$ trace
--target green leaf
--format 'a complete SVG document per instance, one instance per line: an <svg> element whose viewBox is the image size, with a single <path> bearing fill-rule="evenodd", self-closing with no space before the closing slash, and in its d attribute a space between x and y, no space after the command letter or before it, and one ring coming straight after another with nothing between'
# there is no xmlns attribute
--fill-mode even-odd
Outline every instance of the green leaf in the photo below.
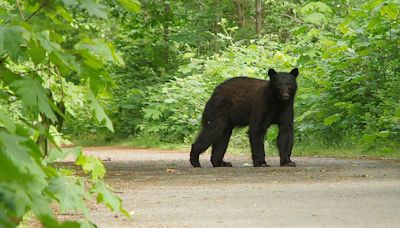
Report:
<svg viewBox="0 0 400 228"><path fill-rule="evenodd" d="M102 181L98 181L93 187L90 192L97 194L97 202L99 203L103 203L114 212L120 212L126 216L126 217L130 218L130 216L128 212L122 207L122 203L121 199L116 196L108 190L104 182Z"/></svg>
<svg viewBox="0 0 400 228"><path fill-rule="evenodd" d="M101 39L86 39L88 38L84 39L76 45L76 49L86 49L97 55L102 58L108 61L110 61L120 65L124 65L124 61L123 60L116 52L114 47L109 43Z"/></svg>
<svg viewBox="0 0 400 228"><path fill-rule="evenodd" d="M180 68L177 70L183 74L186 74L190 72L192 72L193 69L188 65L182 65L178 67Z"/></svg>
<svg viewBox="0 0 400 228"><path fill-rule="evenodd" d="M48 118L56 123L57 119L51 107L50 102L48 98L45 90L41 84L37 79L25 78L14 82L9 85L15 93L19 96L26 106L31 108L34 110L37 108L39 112L43 112Z"/></svg>
<svg viewBox="0 0 400 228"><path fill-rule="evenodd" d="M0 25L0 54L8 53L11 58L16 62L20 53L21 45L26 44L27 40L29 40L29 34L27 30L20 26L14 26Z"/></svg>
<svg viewBox="0 0 400 228"><path fill-rule="evenodd" d="M24 183L28 181L32 178L30 175L35 176L35 182L39 184L43 184L45 176L46 176L42 169L42 165L39 160L41 156L40 152L35 144L30 146L28 142L28 138L15 135L4 132L0 132L0 157L6 161L12 162L8 165L4 163L1 165L5 165L10 168L12 167L13 172L9 174L1 172L4 176L0 175L0 182L11 177L15 175L21 179L12 178L17 182ZM36 148L31 147L35 146ZM24 178L28 178L27 180Z"/></svg>
<svg viewBox="0 0 400 228"><path fill-rule="evenodd" d="M80 221L79 228L97 228L97 225L89 221L82 221L81 223Z"/></svg>
<svg viewBox="0 0 400 228"><path fill-rule="evenodd" d="M381 131L377 133L377 136L381 138L386 138L390 136L390 132L388 131Z"/></svg>
<svg viewBox="0 0 400 228"><path fill-rule="evenodd" d="M61 45L57 43L50 40L50 32L49 30L45 30L38 33L35 33L35 37L39 42L41 46L45 49L47 53L60 52L62 51Z"/></svg>
<svg viewBox="0 0 400 228"><path fill-rule="evenodd" d="M84 63L91 68L95 69L96 70L102 69L104 66L103 61L98 57L90 53L89 50L78 50L78 52L83 58ZM81 70L82 74L85 71L89 71L92 69L86 69L83 71ZM90 75L89 76L90 78Z"/></svg>
<svg viewBox="0 0 400 228"><path fill-rule="evenodd" d="M35 65L37 65L41 63L46 57L46 53L45 49L35 40L33 38L29 44L29 47L27 51L27 53L30 57Z"/></svg>
<svg viewBox="0 0 400 228"><path fill-rule="evenodd" d="M92 156L87 156L82 153L78 156L78 158L75 164L78 165L82 166L82 168L86 174L88 173L92 173L91 174L92 179L96 180L100 178L103 178L106 172L106 171L100 159Z"/></svg>
<svg viewBox="0 0 400 228"><path fill-rule="evenodd" d="M324 119L324 125L327 126L331 126L332 124L340 119L340 115L339 114L336 114L332 115Z"/></svg>
<svg viewBox="0 0 400 228"><path fill-rule="evenodd" d="M78 5L78 1L76 0L63 0L64 4L67 6L74 6Z"/></svg>
<svg viewBox="0 0 400 228"><path fill-rule="evenodd" d="M118 0L120 4L124 6L127 9L131 11L136 13L140 12L141 7L141 3L137 0Z"/></svg>
<svg viewBox="0 0 400 228"><path fill-rule="evenodd" d="M60 204L60 208L62 212L66 212L66 211L71 209L75 212L82 212L86 215L88 214L88 210L85 206L84 199L89 197L89 194L85 190L82 182L77 177L69 176L61 176L59 177L52 177L49 181L48 191L54 195L54 196Z"/></svg>
<svg viewBox="0 0 400 228"><path fill-rule="evenodd" d="M57 148L53 148L51 149L47 158L47 162L52 163L57 161L61 161L67 157L68 156L73 156L76 160L81 153L82 155L82 148L80 147L74 147L72 148L63 148L61 149Z"/></svg>
<svg viewBox="0 0 400 228"><path fill-rule="evenodd" d="M113 132L114 131L112 122L106 114L96 98L92 91L93 90L89 90L88 95L88 99L90 102L90 106L93 111L94 111L95 115L96 118L99 123L104 123L107 128L111 131Z"/></svg>
<svg viewBox="0 0 400 228"><path fill-rule="evenodd" d="M391 3L386 5L381 8L381 14L388 17L388 18L392 20L396 20L398 16L399 12L398 5L395 4L395 3Z"/></svg>
<svg viewBox="0 0 400 228"><path fill-rule="evenodd" d="M50 61L57 65L61 71L65 73L69 73L72 71L76 71L77 69L78 64L76 64L73 56L68 53L65 52L60 45L60 44L54 41L50 40L50 32L49 30L45 30L35 34L34 38L39 42L37 43L41 45L41 46L48 54Z"/></svg>
<svg viewBox="0 0 400 228"><path fill-rule="evenodd" d="M268 131L267 135L267 139L271 141L277 139L279 132L278 128L276 127L271 127Z"/></svg>
<svg viewBox="0 0 400 228"><path fill-rule="evenodd" d="M71 13L67 12L64 8L59 5L57 5L56 9L57 13L63 17L67 22L72 23L73 21L73 15L72 17Z"/></svg>
<svg viewBox="0 0 400 228"><path fill-rule="evenodd" d="M83 8L87 10L90 16L95 16L100 18L107 19L106 6L102 5L103 4L98 3L94 0L79 0L81 4L79 5Z"/></svg>
<svg viewBox="0 0 400 228"><path fill-rule="evenodd" d="M8 85L16 80L20 79L22 77L20 77L16 74L8 69L2 66L0 66L0 78L4 83L4 84L8 86Z"/></svg>
<svg viewBox="0 0 400 228"><path fill-rule="evenodd" d="M376 134L364 134L362 137L362 141L366 142L364 143L370 143L368 144L375 142L377 138Z"/></svg>
<svg viewBox="0 0 400 228"><path fill-rule="evenodd" d="M328 13L328 14L332 13L332 9L327 5L325 3L319 2L313 2L309 3L301 8L301 13L305 15L308 14L315 12Z"/></svg>
<svg viewBox="0 0 400 228"><path fill-rule="evenodd" d="M159 110L154 109L150 108L144 108L143 110L145 114L144 117L144 118L152 120L159 120L161 118L162 114Z"/></svg>
<svg viewBox="0 0 400 228"><path fill-rule="evenodd" d="M193 53L187 52L189 53L185 53L183 56L183 59L189 59L194 57L195 55L195 53Z"/></svg>
<svg viewBox="0 0 400 228"><path fill-rule="evenodd" d="M304 21L307 22L314 24L320 24L326 21L326 18L324 14L317 12L313 12L315 13L312 13L308 15L304 18Z"/></svg>
<svg viewBox="0 0 400 228"><path fill-rule="evenodd" d="M13 133L15 132L16 128L15 124L14 124L13 120L12 120L9 118L8 117L4 112L0 110L0 128L1 126L4 127L6 129L7 129L8 132Z"/></svg>

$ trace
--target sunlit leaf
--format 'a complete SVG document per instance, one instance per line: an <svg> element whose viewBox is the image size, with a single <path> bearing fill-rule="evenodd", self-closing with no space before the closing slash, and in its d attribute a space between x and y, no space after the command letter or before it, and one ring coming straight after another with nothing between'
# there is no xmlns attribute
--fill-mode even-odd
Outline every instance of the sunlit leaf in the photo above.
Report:
<svg viewBox="0 0 400 228"><path fill-rule="evenodd" d="M141 7L141 3L137 0L118 0L120 4L124 6L127 9L133 12L137 12L136 13L140 11Z"/></svg>
<svg viewBox="0 0 400 228"><path fill-rule="evenodd" d="M340 118L339 114L335 114L333 115L332 115L324 119L324 124L325 126L329 126L333 124L335 122L339 120Z"/></svg>
<svg viewBox="0 0 400 228"><path fill-rule="evenodd" d="M99 179L104 177L106 171L100 159L92 156L88 156L83 154L80 154L76 162L76 165L80 165L84 171L86 173L90 173L92 178L95 180Z"/></svg>
<svg viewBox="0 0 400 228"><path fill-rule="evenodd" d="M47 160L50 164L51 163L58 161L62 161L69 156L71 156L76 159L78 158L78 157L82 152L82 148L80 147L75 147L71 148L52 148L49 153L49 157L48 155Z"/></svg>
<svg viewBox="0 0 400 228"><path fill-rule="evenodd" d="M325 15L321 13L317 12L313 12L315 13L312 13L308 15L304 18L304 21L309 22L315 24L319 24L323 23L326 19Z"/></svg>
<svg viewBox="0 0 400 228"><path fill-rule="evenodd" d="M366 143L371 143L375 142L376 138L377 140L377 135L375 134L365 134L362 136L362 140Z"/></svg>
<svg viewBox="0 0 400 228"><path fill-rule="evenodd" d="M77 177L65 177L61 176L59 177L52 177L49 181L48 191L52 193L57 200L59 201L62 212L66 212L68 210L72 210L75 212L82 212L86 214L88 213L88 209L87 209L83 200L84 199L89 197L88 193L85 190L83 185Z"/></svg>
<svg viewBox="0 0 400 228"><path fill-rule="evenodd" d="M126 216L126 217L130 218L130 216L128 212L122 207L122 203L121 199L116 196L109 191L103 181L98 181L93 187L91 190L92 193L96 193L97 195L97 202L99 203L103 203L114 212L120 212Z"/></svg>
<svg viewBox="0 0 400 228"><path fill-rule="evenodd" d="M324 3L318 1L316 2L311 2L306 5L301 9L301 13L304 14L309 14L315 12L328 13L332 13L332 9L327 5Z"/></svg>
<svg viewBox="0 0 400 228"><path fill-rule="evenodd" d="M14 133L16 129L16 126L12 120L12 119L9 118L4 112L0 110L0 126L2 126L9 131L9 132Z"/></svg>
<svg viewBox="0 0 400 228"><path fill-rule="evenodd" d="M124 65L124 61L123 60L116 52L114 48L111 44L104 41L105 40L97 39L85 39L76 45L77 50L78 49L85 49L89 50L93 53L104 59L108 61L110 61L120 65Z"/></svg>
<svg viewBox="0 0 400 228"><path fill-rule="evenodd" d="M381 14L387 16L389 19L394 20L398 19L399 11L399 6L394 3L389 3L381 8Z"/></svg>
<svg viewBox="0 0 400 228"><path fill-rule="evenodd" d="M106 114L91 90L88 93L88 99L90 102L90 106L93 111L94 111L95 115L96 118L99 123L104 123L107 128L111 131L114 131L112 122L108 116Z"/></svg>

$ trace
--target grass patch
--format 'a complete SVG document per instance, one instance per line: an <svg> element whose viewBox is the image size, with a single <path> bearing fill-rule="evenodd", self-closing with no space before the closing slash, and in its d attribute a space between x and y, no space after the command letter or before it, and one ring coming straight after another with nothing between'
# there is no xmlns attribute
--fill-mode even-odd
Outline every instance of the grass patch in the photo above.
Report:
<svg viewBox="0 0 400 228"><path fill-rule="evenodd" d="M310 156L323 157L346 158L383 158L400 159L400 148L382 148L366 149L362 147L349 147L339 146L329 147L317 146L299 145L295 146L293 152L294 156Z"/></svg>
<svg viewBox="0 0 400 228"><path fill-rule="evenodd" d="M151 148L167 150L190 150L190 144L178 143L169 143L160 141L157 137L145 136L141 137L134 138L117 141L116 141L114 145L117 146L131 147L138 148Z"/></svg>
<svg viewBox="0 0 400 228"><path fill-rule="evenodd" d="M364 146L345 145L327 145L318 141L311 143L295 143L292 154L294 156L332 157L335 158L377 158L400 159L400 147L384 147L368 148ZM190 151L192 140L185 143L175 143L163 142L158 136L143 135L142 136L128 139L113 140L109 140L106 138L85 138L72 141L74 145L85 146L114 146L138 148L150 148L168 150ZM234 132L229 144L227 151L230 154L246 154L250 155L251 151L249 141L243 130L239 130ZM270 141L266 140L265 143L266 156L279 156L275 140Z"/></svg>

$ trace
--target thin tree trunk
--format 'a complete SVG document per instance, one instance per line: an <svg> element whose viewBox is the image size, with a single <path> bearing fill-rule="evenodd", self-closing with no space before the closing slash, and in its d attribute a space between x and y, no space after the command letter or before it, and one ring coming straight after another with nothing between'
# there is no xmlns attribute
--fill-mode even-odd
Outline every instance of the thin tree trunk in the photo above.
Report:
<svg viewBox="0 0 400 228"><path fill-rule="evenodd" d="M243 4L241 0L237 0L236 2L235 0L237 10L238 26L242 28L245 26L245 19L243 7Z"/></svg>
<svg viewBox="0 0 400 228"><path fill-rule="evenodd" d="M220 14L217 10L217 12L215 16L215 20L213 24L213 30L214 34L215 34L219 33L220 29L219 28L218 22L222 21L221 20ZM219 4L219 0L214 0L213 7L214 5L214 9L219 9L218 8Z"/></svg>
<svg viewBox="0 0 400 228"><path fill-rule="evenodd" d="M168 65L169 59L169 29L171 18L171 13L170 2L168 1L164 1L164 18L163 31L164 49L163 57L165 66L166 65Z"/></svg>
<svg viewBox="0 0 400 228"><path fill-rule="evenodd" d="M261 32L262 18L262 14L261 16L262 11L262 7L261 3L262 4L261 0L256 0L256 34L257 36L261 36Z"/></svg>
<svg viewBox="0 0 400 228"><path fill-rule="evenodd" d="M213 9L214 15L213 14L214 21L212 25L212 30L215 35L219 33L221 28L220 27L219 23L221 20L220 4L220 0L214 0L212 5ZM200 41L198 46L202 46L204 50L212 50L215 52L219 50L219 45L217 41L216 43L216 39L211 39L208 45L200 45ZM208 51L204 51L206 52Z"/></svg>

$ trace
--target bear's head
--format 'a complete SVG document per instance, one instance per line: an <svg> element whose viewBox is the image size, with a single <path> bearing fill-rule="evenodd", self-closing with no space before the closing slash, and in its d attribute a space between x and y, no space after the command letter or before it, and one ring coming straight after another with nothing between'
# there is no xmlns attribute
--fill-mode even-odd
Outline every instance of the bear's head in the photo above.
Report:
<svg viewBox="0 0 400 228"><path fill-rule="evenodd" d="M297 88L297 84L296 79L299 73L298 69L294 68L290 73L282 72L277 72L273 69L269 69L268 74L270 78L270 85L269 87L273 93L274 94L276 94L279 99L283 101L289 101L293 99L295 95Z"/></svg>

